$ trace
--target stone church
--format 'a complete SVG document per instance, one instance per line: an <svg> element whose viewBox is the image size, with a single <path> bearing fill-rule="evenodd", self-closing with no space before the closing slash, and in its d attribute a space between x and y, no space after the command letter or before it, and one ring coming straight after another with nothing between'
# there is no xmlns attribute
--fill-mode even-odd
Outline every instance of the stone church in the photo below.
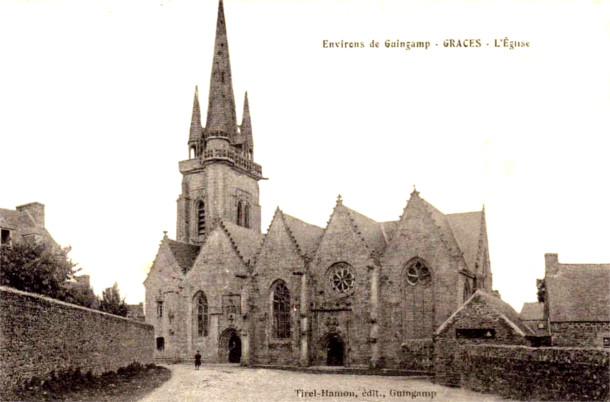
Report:
<svg viewBox="0 0 610 402"><path fill-rule="evenodd" d="M262 364L293 365L334 365L403 368L416 358L418 345L431 344L432 333L477 289L493 291L484 211L450 214L442 213L413 191L398 221L377 222L347 207L339 195L326 228L306 223L277 209L265 235L261 233L261 211L258 180L263 179L262 167L254 162L254 143L247 94L244 99L241 125L237 121L223 3L219 3L213 61L205 125L202 120L196 88L188 143L189 159L179 162L183 189L177 201L177 239L163 238L145 284L146 292L145 309L146 321L155 327L157 357L170 360L192 359L197 350L202 354L204 362L239 362L245 365Z"/></svg>

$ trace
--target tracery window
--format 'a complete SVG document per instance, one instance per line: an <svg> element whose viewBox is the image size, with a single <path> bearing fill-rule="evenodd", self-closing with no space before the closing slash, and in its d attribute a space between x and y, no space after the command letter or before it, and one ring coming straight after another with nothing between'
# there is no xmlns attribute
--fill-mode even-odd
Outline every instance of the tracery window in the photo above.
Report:
<svg viewBox="0 0 610 402"><path fill-rule="evenodd" d="M404 293L405 309L404 307L405 321L405 335L406 339L421 339L431 337L435 329L435 306L434 289L433 272L425 261L417 257L405 266L404 276L405 280Z"/></svg>
<svg viewBox="0 0 610 402"><path fill-rule="evenodd" d="M237 205L237 209L236 224L240 226L243 226L243 208L242 203L240 200Z"/></svg>
<svg viewBox="0 0 610 402"><path fill-rule="evenodd" d="M208 309L208 305L207 300L205 296L202 292L198 292L195 297L194 300L195 307L194 310L196 316L195 318L196 330L197 336L201 337L208 336L209 320Z"/></svg>
<svg viewBox="0 0 610 402"><path fill-rule="evenodd" d="M421 285L428 285L431 281L431 276L430 271L422 262L418 260L407 268L406 277L408 283L413 286L420 284Z"/></svg>
<svg viewBox="0 0 610 402"><path fill-rule="evenodd" d="M330 287L334 292L341 294L348 294L353 291L355 283L355 276L353 268L350 264L343 262L338 262L340 263L333 264L328 271L327 276Z"/></svg>
<svg viewBox="0 0 610 402"><path fill-rule="evenodd" d="M203 201L199 201L197 205L197 234L202 236L205 232L205 205Z"/></svg>
<svg viewBox="0 0 610 402"><path fill-rule="evenodd" d="M273 333L275 338L282 339L290 338L290 294L289 290L284 282L279 282L275 287L273 291L273 297L272 301L273 305Z"/></svg>

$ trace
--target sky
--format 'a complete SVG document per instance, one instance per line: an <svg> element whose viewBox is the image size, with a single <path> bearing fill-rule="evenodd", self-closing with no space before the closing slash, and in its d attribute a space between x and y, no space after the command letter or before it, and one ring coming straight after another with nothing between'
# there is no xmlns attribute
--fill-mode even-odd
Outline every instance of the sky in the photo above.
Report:
<svg viewBox="0 0 610 402"><path fill-rule="evenodd" d="M248 90L256 158L268 180L260 182L263 232L268 226L276 207L309 223L325 227L339 193L347 206L378 221L398 220L415 184L421 196L444 213L475 211L485 205L494 287L518 312L525 301L536 301L535 279L544 277L544 253L558 253L561 263L610 263L610 156L610 1L339 1L226 0L225 7L233 83L240 122L244 92ZM58 243L73 246L70 255L90 277L96 294L117 281L129 304L143 301L145 275L156 255L164 230L175 239L177 198L182 186L177 162L188 158L187 144L195 85L199 86L202 111L206 112L218 2L205 0L64 0L22 1L0 0L0 208L12 208L35 200L46 205L46 227ZM385 41L430 42L428 49L385 47ZM364 43L365 48L324 48L324 41ZM450 39L478 43L480 47L444 47ZM526 47L504 47L504 40L530 44Z"/></svg>

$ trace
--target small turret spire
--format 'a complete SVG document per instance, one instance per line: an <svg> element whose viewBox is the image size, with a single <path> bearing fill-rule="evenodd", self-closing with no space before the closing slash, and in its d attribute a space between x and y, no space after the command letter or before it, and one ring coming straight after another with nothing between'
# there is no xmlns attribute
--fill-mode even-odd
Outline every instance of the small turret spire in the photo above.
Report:
<svg viewBox="0 0 610 402"><path fill-rule="evenodd" d="M196 145L200 140L202 132L201 118L201 114L199 101L198 96L198 88L196 85L195 90L193 108L191 122L189 138L189 145Z"/></svg>
<svg viewBox="0 0 610 402"><path fill-rule="evenodd" d="M213 63L211 77L207 117L205 131L206 136L222 133L232 141L236 133L237 124L234 95L232 84L232 80L227 36L223 2L224 1L220 0L219 2Z"/></svg>
<svg viewBox="0 0 610 402"><path fill-rule="evenodd" d="M241 128L241 133L244 139L245 143L245 151L251 155L253 151L253 140L251 120L249 108L248 94L246 90L245 94L244 105Z"/></svg>

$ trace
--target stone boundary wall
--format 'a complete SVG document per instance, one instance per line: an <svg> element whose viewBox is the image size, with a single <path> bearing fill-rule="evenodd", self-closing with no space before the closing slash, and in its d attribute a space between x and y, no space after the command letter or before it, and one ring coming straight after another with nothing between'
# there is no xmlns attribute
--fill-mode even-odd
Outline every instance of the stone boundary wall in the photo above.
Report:
<svg viewBox="0 0 610 402"><path fill-rule="evenodd" d="M116 370L135 362L146 364L153 363L154 343L154 329L152 325L55 300L44 296L19 291L11 288L0 286L0 392L9 392L35 377L41 380L49 379L52 375L79 369L83 375L90 371L94 375Z"/></svg>
<svg viewBox="0 0 610 402"><path fill-rule="evenodd" d="M435 346L432 339L418 339L414 340L405 340L401 345L401 351L399 364L399 368L402 369L424 371L434 371L434 348Z"/></svg>
<svg viewBox="0 0 610 402"><path fill-rule="evenodd" d="M457 363L461 372L461 386L476 391L497 394L508 398L522 400L583 401L608 401L610 382L610 350L591 348L535 348L524 346L469 345L459 352L461 357Z"/></svg>

